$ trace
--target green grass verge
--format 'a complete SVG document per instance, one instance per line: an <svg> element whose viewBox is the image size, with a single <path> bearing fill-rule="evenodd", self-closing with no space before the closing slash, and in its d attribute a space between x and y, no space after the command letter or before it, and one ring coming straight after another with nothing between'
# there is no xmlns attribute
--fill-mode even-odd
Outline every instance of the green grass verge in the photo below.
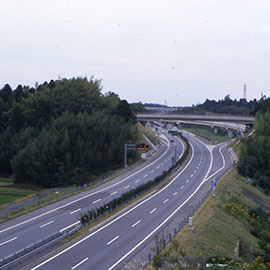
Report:
<svg viewBox="0 0 270 270"><path fill-rule="evenodd" d="M0 177L0 182L8 182L13 184L13 179L9 178L4 178Z"/></svg>
<svg viewBox="0 0 270 270"><path fill-rule="evenodd" d="M182 248L187 252L187 256L198 256L200 253L204 258L216 254L232 257L234 257L234 249L238 239L241 243L240 256L249 253L251 243L254 251L258 250L258 239L251 235L250 231L251 227L248 222L230 215L225 211L223 209L223 205L233 196L237 197L248 206L255 207L255 203L242 194L244 190L247 190L254 194L256 194L268 201L270 201L270 197L264 194L254 187L238 174L236 168L233 168L223 176L218 182L216 189L216 198L210 195L203 204L193 216L193 225L194 231L190 232L187 225L176 235L176 239Z"/></svg>
<svg viewBox="0 0 270 270"><path fill-rule="evenodd" d="M213 141L215 142L226 141L227 139L227 137L217 134L214 133L214 131L212 135L211 127L207 128L201 128L197 127L199 128L184 128L184 130L185 130L192 133L197 135L209 141L211 141L213 135Z"/></svg>

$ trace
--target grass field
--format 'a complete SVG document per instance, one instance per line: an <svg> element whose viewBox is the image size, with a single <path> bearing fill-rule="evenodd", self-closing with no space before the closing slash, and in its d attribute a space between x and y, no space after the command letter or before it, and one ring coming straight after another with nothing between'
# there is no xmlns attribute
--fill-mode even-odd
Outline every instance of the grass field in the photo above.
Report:
<svg viewBox="0 0 270 270"><path fill-rule="evenodd" d="M37 192L32 190L26 189L20 189L16 187L13 186L13 180L8 178L0 178L0 208L6 205L7 204L12 203L18 201L24 200L25 198L37 193Z"/></svg>
<svg viewBox="0 0 270 270"><path fill-rule="evenodd" d="M190 232L187 225L176 235L176 239L182 248L187 252L187 256L197 256L201 253L203 257L211 256L215 254L221 254L225 256L234 257L234 249L238 240L241 240L241 245L240 256L249 253L251 243L254 251L258 248L258 239L251 235L250 231L251 227L246 221L233 217L223 210L223 206L228 199L232 196L240 198L242 202L249 206L255 207L257 205L242 194L244 190L246 190L263 198L268 201L270 201L270 197L259 191L259 190L252 186L242 177L238 175L236 168L233 168L222 177L218 182L216 189L216 197L209 196L193 217L193 223L194 231Z"/></svg>
<svg viewBox="0 0 270 270"><path fill-rule="evenodd" d="M212 127L206 128L199 128L193 127L195 128L184 128L184 130L188 131L202 137L203 138L209 141L211 141L213 139L214 142L222 141L226 141L227 139L227 137L219 135L219 134L212 133L211 128Z"/></svg>

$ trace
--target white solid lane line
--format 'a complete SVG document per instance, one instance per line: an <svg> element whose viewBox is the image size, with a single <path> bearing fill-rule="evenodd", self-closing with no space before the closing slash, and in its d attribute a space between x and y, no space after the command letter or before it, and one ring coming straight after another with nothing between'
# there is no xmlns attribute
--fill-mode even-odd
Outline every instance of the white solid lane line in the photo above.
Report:
<svg viewBox="0 0 270 270"><path fill-rule="evenodd" d="M40 226L40 228L42 228L53 223L55 221L51 221L47 223Z"/></svg>
<svg viewBox="0 0 270 270"><path fill-rule="evenodd" d="M109 245L113 242L119 238L119 236L116 236L116 237L112 239L112 240L107 243L107 245Z"/></svg>
<svg viewBox="0 0 270 270"><path fill-rule="evenodd" d="M111 195L113 195L117 193L119 191L115 191L110 194Z"/></svg>
<svg viewBox="0 0 270 270"><path fill-rule="evenodd" d="M189 165L191 162L194 156L194 149L191 143L192 153L191 157L190 159L183 169L183 170L178 173L172 180L169 184L161 189L156 193L146 199L127 211L122 214L113 220L96 230L72 245L51 257L46 260L33 268L30 270L35 270L48 263L56 258L60 256L69 250L77 246L91 237L109 226L139 207L159 194L169 187L171 184L175 182L178 177L182 174ZM113 265L107 270L109 270L113 268L129 255L129 254L139 246L155 232L156 232L158 228L170 219L175 213L175 210L167 219L144 239L120 259ZM177 211L194 195L201 186L201 183L198 188L192 194L182 205L177 208Z"/></svg>
<svg viewBox="0 0 270 270"><path fill-rule="evenodd" d="M8 243L17 239L19 237L15 237L13 238L8 240L4 242L0 243L0 247L1 246Z"/></svg>
<svg viewBox="0 0 270 270"><path fill-rule="evenodd" d="M71 268L71 270L73 270L83 263L89 259L88 257L86 258Z"/></svg>
<svg viewBox="0 0 270 270"><path fill-rule="evenodd" d="M78 209L71 212L69 213L72 214L73 214L81 210L81 208Z"/></svg>
<svg viewBox="0 0 270 270"><path fill-rule="evenodd" d="M138 221L131 226L134 227L142 221L140 220Z"/></svg>
<svg viewBox="0 0 270 270"><path fill-rule="evenodd" d="M157 208L155 208L149 213L151 214L157 210Z"/></svg>
<svg viewBox="0 0 270 270"><path fill-rule="evenodd" d="M92 204L94 204L102 200L101 199L101 198L97 200L92 202Z"/></svg>
<svg viewBox="0 0 270 270"><path fill-rule="evenodd" d="M162 202L165 203L170 199L167 199Z"/></svg>
<svg viewBox="0 0 270 270"><path fill-rule="evenodd" d="M77 199L48 211L37 216L31 218L22 222L21 222L9 227L2 230L0 230L0 234L4 232L12 229L27 223L54 212L70 205L80 201L84 199L94 195L98 193L100 193L113 187L120 184L121 183L132 177L142 171L146 169L158 161L169 151L169 146L164 153L159 157L155 160L146 166L139 170L133 173L120 181L109 186L94 192L86 195ZM165 136L166 141L168 142L168 140ZM168 147L168 143L167 142L167 145Z"/></svg>

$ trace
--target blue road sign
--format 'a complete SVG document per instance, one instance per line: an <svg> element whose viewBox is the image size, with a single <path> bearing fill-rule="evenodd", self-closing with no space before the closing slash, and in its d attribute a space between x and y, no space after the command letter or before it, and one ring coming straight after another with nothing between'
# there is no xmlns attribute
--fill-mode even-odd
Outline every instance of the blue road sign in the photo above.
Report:
<svg viewBox="0 0 270 270"><path fill-rule="evenodd" d="M212 186L216 186L217 182L217 180L216 179L212 179L211 182Z"/></svg>

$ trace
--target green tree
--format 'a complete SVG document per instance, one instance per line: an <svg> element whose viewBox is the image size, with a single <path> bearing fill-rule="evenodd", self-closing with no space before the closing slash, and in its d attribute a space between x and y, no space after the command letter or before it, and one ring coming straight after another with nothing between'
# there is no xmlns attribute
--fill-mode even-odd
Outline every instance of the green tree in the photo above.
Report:
<svg viewBox="0 0 270 270"><path fill-rule="evenodd" d="M11 117L9 124L9 127L12 133L13 132L17 132L22 128L24 127L25 123L24 117L23 116L19 105L17 105L13 108L12 112Z"/></svg>

